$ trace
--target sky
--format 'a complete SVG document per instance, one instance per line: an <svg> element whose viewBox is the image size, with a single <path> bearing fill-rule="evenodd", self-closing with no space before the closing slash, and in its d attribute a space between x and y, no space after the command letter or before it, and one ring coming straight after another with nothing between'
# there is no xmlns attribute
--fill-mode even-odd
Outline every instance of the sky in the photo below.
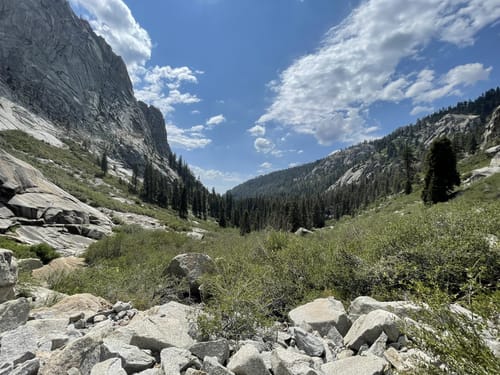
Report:
<svg viewBox="0 0 500 375"><path fill-rule="evenodd" d="M126 64L133 83L136 97L159 108L165 116L169 144L175 153L181 156L205 185L221 193L253 177L320 159L335 151L359 142L384 136L396 128L412 123L435 110L479 96L482 92L500 85L500 0L367 0L363 1L295 0L69 0L76 14L88 20L96 33L104 37Z"/></svg>

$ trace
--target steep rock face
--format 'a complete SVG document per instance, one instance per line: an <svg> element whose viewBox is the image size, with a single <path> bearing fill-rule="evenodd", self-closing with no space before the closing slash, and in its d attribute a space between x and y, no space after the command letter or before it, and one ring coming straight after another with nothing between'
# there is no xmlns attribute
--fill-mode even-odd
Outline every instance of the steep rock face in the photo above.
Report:
<svg viewBox="0 0 500 375"><path fill-rule="evenodd" d="M138 164L144 155L167 157L169 150L163 118L158 110L138 102L134 97L132 86L126 67L121 58L115 54L105 40L94 33L87 22L75 16L66 0L27 0L23 1L0 1L0 95L6 96L36 112L42 114L64 129L67 134L82 139L92 139L98 149L107 148L109 153L123 160L129 165Z"/></svg>

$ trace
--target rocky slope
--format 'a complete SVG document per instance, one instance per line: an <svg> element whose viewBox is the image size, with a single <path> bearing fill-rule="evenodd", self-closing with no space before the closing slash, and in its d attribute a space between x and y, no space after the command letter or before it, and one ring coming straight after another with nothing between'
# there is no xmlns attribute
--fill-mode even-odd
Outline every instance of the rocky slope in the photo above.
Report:
<svg viewBox="0 0 500 375"><path fill-rule="evenodd" d="M0 1L0 97L14 102L46 119L41 121L22 121L21 126L35 132L42 130L52 136L64 135L69 138L83 142L100 154L106 148L109 155L125 162L127 166L141 165L145 155L152 159L170 175L174 175L163 160L170 154L163 117L158 110L136 100L126 67L121 58L115 54L105 40L94 33L88 23L75 15L66 0L27 0L23 1ZM2 124L0 129L14 126ZM5 110L2 104L0 112Z"/></svg>
<svg viewBox="0 0 500 375"><path fill-rule="evenodd" d="M230 192L235 198L245 198L260 195L267 196L312 194L322 194L329 191L333 191L339 187L363 182L375 181L379 178L386 181L401 173L402 163L400 155L403 146L407 144L411 147L417 160L422 160L426 150L432 141L438 137L447 136L466 152L467 147L466 143L474 136L478 144L483 148L494 146L500 143L500 115L499 96L500 90L491 90L493 98L492 102L496 104L486 115L455 113L453 109L444 112L448 113L431 115L413 125L400 128L385 137L369 142L364 142L336 152L323 159L308 164L258 177L233 188Z"/></svg>
<svg viewBox="0 0 500 375"><path fill-rule="evenodd" d="M346 310L343 303L331 297L318 299L292 309L288 315L289 324L278 323L272 328L263 330L251 339L230 340L214 337L201 337L196 318L203 313L201 306L187 306L174 301L143 311L135 310L131 304L118 301L113 305L101 298L86 293L70 296L58 295L59 301L51 306L34 307L40 292L34 292L31 303L23 297L0 302L0 374L80 375L121 374L166 375L331 375L345 374L373 375L405 373L427 363L436 363L437 359L430 356L412 343L412 337L401 331L404 326L420 327L422 325L408 317L424 308L405 301L380 302L370 297L357 297ZM0 282L7 280L6 287L11 289L17 276L15 261L9 251L0 249ZM483 331L481 338L494 354L500 355L494 327L490 323L488 329ZM181 265L188 275L199 272L198 265L191 260ZM471 312L457 305L448 307L454 315L473 316ZM178 257L185 257L193 254L183 254Z"/></svg>

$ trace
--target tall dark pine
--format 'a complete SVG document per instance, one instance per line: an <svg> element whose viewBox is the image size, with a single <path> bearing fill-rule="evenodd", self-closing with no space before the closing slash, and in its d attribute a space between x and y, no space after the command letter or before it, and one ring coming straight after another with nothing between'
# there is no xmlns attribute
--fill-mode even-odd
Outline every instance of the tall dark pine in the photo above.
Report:
<svg viewBox="0 0 500 375"><path fill-rule="evenodd" d="M413 151L410 146L406 143L403 147L402 154L403 163L405 176L405 186L404 190L407 195L412 192L412 185L414 177L415 172L414 167L415 159Z"/></svg>
<svg viewBox="0 0 500 375"><path fill-rule="evenodd" d="M179 217L185 219L187 219L188 215L188 193L186 187L183 186L182 189L180 202L179 213Z"/></svg>
<svg viewBox="0 0 500 375"><path fill-rule="evenodd" d="M251 227L250 218L248 210L245 210L240 224L240 234L243 236L251 232Z"/></svg>
<svg viewBox="0 0 500 375"><path fill-rule="evenodd" d="M454 186L460 185L460 177L457 168L456 156L453 150L451 141L447 138L439 138L432 143L429 151L426 157L425 166L426 172L424 182L424 188L422 194L423 201L427 204L432 204L446 201L450 198L450 194L453 190Z"/></svg>
<svg viewBox="0 0 500 375"><path fill-rule="evenodd" d="M108 171L108 166L107 153L108 152L104 151L101 158L100 163L100 167L103 174L106 174Z"/></svg>

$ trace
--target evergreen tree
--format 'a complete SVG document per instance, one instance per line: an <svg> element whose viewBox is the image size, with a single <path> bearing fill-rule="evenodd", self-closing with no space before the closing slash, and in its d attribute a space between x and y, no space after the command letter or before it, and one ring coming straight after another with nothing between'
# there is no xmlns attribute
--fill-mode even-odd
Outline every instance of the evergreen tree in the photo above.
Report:
<svg viewBox="0 0 500 375"><path fill-rule="evenodd" d="M320 201L316 200L314 204L313 211L313 227L317 228L321 228L325 226L324 207Z"/></svg>
<svg viewBox="0 0 500 375"><path fill-rule="evenodd" d="M188 217L188 194L187 189L184 185L182 188L180 203L179 208L179 217L183 219L187 219Z"/></svg>
<svg viewBox="0 0 500 375"><path fill-rule="evenodd" d="M245 210L245 211L242 218L240 228L240 234L243 236L251 232L251 227L250 218L248 210Z"/></svg>
<svg viewBox="0 0 500 375"><path fill-rule="evenodd" d="M223 228L227 227L226 214L223 200L221 199L219 207L219 226Z"/></svg>
<svg viewBox="0 0 500 375"><path fill-rule="evenodd" d="M432 143L429 151L426 157L425 166L426 172L424 182L424 188L422 194L422 198L425 203L430 204L447 201L454 187L460 185L460 177L457 168L456 158L451 141L447 138L441 138L436 140Z"/></svg>
<svg viewBox="0 0 500 375"><path fill-rule="evenodd" d="M289 215L289 222L291 229L292 233L298 230L301 226L301 216L297 201L295 200L292 204Z"/></svg>
<svg viewBox="0 0 500 375"><path fill-rule="evenodd" d="M413 151L410 146L406 143L403 148L402 153L403 164L405 176L405 186L404 190L407 195L412 192L412 185L414 177L415 171L413 166L416 160Z"/></svg>
<svg viewBox="0 0 500 375"><path fill-rule="evenodd" d="M108 172L108 166L107 153L108 152L104 151L101 158L100 162L100 166L101 170L102 171L104 175Z"/></svg>

